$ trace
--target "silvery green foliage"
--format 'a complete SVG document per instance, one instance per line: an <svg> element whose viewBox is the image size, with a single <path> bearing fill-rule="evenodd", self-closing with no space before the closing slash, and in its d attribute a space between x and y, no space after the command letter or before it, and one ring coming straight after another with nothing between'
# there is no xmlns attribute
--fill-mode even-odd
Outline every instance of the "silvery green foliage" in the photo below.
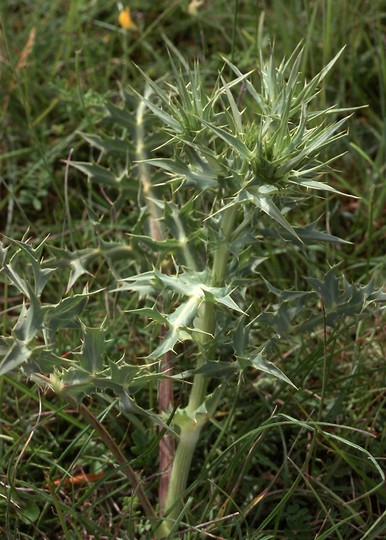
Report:
<svg viewBox="0 0 386 540"><path fill-rule="evenodd" d="M323 111L313 110L313 104L320 84L338 58L340 53L311 81L305 83L299 73L302 51L296 51L293 56L276 67L272 56L266 64L261 58L259 73L243 73L227 59L221 74L211 85L204 81L198 63L191 70L181 58L172 59L173 76L168 83L156 83L143 74L146 84L144 95L125 93L126 109L108 105L106 123L114 126L113 136L84 134L84 138L101 152L101 163L73 163L95 183L109 190L118 209L130 204L133 223L130 239L123 242L100 237L98 247L73 251L51 247L49 260L43 258L44 242L35 247L28 242L12 242L12 248L1 248L2 275L23 298L18 320L10 334L0 338L0 375L21 367L27 376L50 375L54 385L75 395L110 389L120 398L123 407L144 414L133 399L134 394L151 380L159 380L163 375L157 372L156 363L167 351L178 352L178 343L189 342L203 355L201 363L174 375L176 382L199 373L208 377L237 376L248 367L254 367L291 383L275 364L275 340L313 330L324 321L324 316L315 306L319 297L323 300L327 324L334 326L339 318L358 315L372 302L385 300L385 295L370 285L350 285L333 267L322 280L309 277L309 289L283 291L270 284L270 276L258 277L256 268L266 259L265 242L290 244L303 251L317 242L344 243L341 239L316 229L317 223L292 225L289 216L314 193L337 192L323 180L332 158L324 160L324 150L346 134L343 128L346 118L333 120L342 111L332 107ZM132 365L124 358L110 358L106 348L104 325L90 328L81 321L92 295L87 289L75 292L79 278L88 274L90 263L101 257L105 260L115 281L114 290L141 298L141 307L126 315L136 320L141 317L166 330L161 342L149 343L149 364L142 366ZM77 328L82 336L81 351L67 360L54 349L58 333L68 328ZM49 279L65 268L70 270L67 289L56 303L45 302L41 296ZM262 313L258 301L253 302L245 290L258 279L278 301ZM266 342L256 343L250 334L254 325L267 326L269 330ZM204 306L212 306L215 314L210 328L203 327L202 312ZM155 158L149 155L158 145Z"/></svg>

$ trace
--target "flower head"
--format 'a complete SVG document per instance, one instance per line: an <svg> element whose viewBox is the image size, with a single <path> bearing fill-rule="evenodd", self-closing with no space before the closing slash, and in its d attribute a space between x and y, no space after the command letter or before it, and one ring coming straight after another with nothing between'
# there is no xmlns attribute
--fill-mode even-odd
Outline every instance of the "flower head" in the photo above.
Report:
<svg viewBox="0 0 386 540"><path fill-rule="evenodd" d="M121 10L119 14L118 19L119 24L123 29L130 30L136 30L137 26L134 22L131 15L131 11L130 7L127 6L127 7Z"/></svg>

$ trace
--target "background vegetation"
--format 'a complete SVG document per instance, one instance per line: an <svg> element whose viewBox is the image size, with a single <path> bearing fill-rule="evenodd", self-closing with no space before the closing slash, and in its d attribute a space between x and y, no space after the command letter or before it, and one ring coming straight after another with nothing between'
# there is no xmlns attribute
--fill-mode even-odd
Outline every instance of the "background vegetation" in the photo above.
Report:
<svg viewBox="0 0 386 540"><path fill-rule="evenodd" d="M240 1L212 0L193 8L193 1L137 1L130 4L136 27L129 30L119 27L117 3L109 0L29 1L4 0L1 4L0 79L0 227L5 236L19 240L28 233L35 243L50 235L50 242L60 248L82 249L97 245L98 237L110 242L126 238L132 227L129 206L113 207L103 189L94 187L77 169L66 170L66 160L87 161L98 156L78 132L109 133L109 126L102 122L105 104L123 105L123 92L130 86L142 94L145 82L132 62L154 79L167 77L171 67L164 40L170 40L186 59L199 58L209 86L223 65L221 54L232 60L243 72L259 67L258 45L269 52L273 44L277 59L288 56L302 39L305 49L301 71L310 79L346 44L346 50L319 93L319 105L362 106L349 120L349 137L338 142L333 154L344 153L330 173L329 183L354 197L326 197L304 208L306 224L323 215L325 230L352 243L316 250L312 259L294 260L283 251L267 249L261 271L269 280L289 290L300 276L323 276L335 263L348 279L366 283L372 278L379 287L385 283L385 230L386 186L385 182L386 106L385 14L381 0ZM241 392L225 397L216 416L203 433L192 475L190 520L180 537L339 539L380 538L386 497L370 454L382 465L385 446L384 379L385 338L383 314L372 307L364 318L342 322L336 329L295 338L281 356L280 368L298 385L298 392L257 372L250 372ZM0 533L7 538L146 538L149 527L125 478L114 469L112 456L81 417L56 395L42 395L34 384L15 374L0 378L1 411L0 454ZM146 421L132 415L117 415L113 401L97 395L89 404L142 475L152 499L157 498L157 433ZM128 306L115 306L110 297L100 295L91 309L93 321L107 319L107 330L117 349L138 356L147 354L142 328L128 327L124 311ZM2 285L2 334L6 334L15 321L15 311L23 299ZM84 279L93 291L111 284L111 276L105 263L96 261ZM314 418L331 424L331 433L347 442L315 439L301 421ZM279 428L256 433L256 428L278 410L293 419ZM69 278L64 270L62 282L52 283L45 294L54 300ZM67 355L72 349L72 338L57 343L58 354ZM93 481L66 482L68 476L95 473ZM253 292L262 295L262 306L273 301L259 286Z"/></svg>

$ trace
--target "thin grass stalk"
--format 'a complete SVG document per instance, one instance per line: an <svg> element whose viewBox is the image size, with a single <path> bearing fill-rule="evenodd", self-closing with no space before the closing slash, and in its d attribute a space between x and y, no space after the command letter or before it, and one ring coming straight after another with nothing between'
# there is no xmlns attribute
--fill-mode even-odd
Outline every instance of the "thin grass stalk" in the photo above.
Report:
<svg viewBox="0 0 386 540"><path fill-rule="evenodd" d="M104 426L99 421L89 410L85 405L76 403L68 396L66 396L66 400L73 406L77 406L79 411L90 426L92 426L101 437L104 443L114 456L119 464L122 470L128 479L133 489L134 494L137 496L144 511L147 517L154 522L158 521L159 519L144 490L140 479L134 470L130 465L118 446ZM155 538L164 538L166 530L162 522L161 524L154 532Z"/></svg>

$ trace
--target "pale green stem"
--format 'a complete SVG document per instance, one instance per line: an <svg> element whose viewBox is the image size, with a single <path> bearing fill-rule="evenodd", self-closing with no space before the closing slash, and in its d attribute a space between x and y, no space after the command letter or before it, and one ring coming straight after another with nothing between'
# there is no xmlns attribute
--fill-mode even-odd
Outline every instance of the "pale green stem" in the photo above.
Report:
<svg viewBox="0 0 386 540"><path fill-rule="evenodd" d="M150 237L157 241L161 241L165 239L164 229L162 221L162 209L156 204L155 199L156 198L150 178L149 167L146 162L147 156L145 150L145 144L144 115L146 108L145 102L141 102L137 108L136 117L136 156L138 163L139 176L142 187L143 196L145 201L149 217ZM184 228L177 213L174 217L178 230L178 239L180 242L183 255L188 268L196 270L197 266L196 262L188 244L188 240L185 234ZM151 90L147 88L144 96L147 100L150 96Z"/></svg>
<svg viewBox="0 0 386 540"><path fill-rule="evenodd" d="M149 167L145 161L147 157L146 157L144 138L145 140L144 119L144 115L146 107L145 103L141 102L137 108L136 117L136 157L138 161L138 165L140 181L142 185L143 194L148 212L149 218L150 235L154 240L159 241L164 239L163 229L161 220L162 216L162 211L157 205L154 200L153 188L150 180ZM145 93L145 97L148 98L150 94L150 89L146 89Z"/></svg>
<svg viewBox="0 0 386 540"><path fill-rule="evenodd" d="M202 429L207 419L207 415L200 413L194 414L205 401L209 378L199 374L194 377L188 405L186 411L192 415L192 422L181 428L180 436L173 465L167 500L167 508L173 508L169 514L169 518L176 518L181 508L181 500L186 487L193 455ZM224 211L221 229L222 238L215 251L211 276L211 286L222 286L224 282L230 250L230 243L236 218L237 210L235 206ZM200 308L198 317L197 330L201 331L199 347L199 353L196 367L199 367L205 363L205 345L214 337L216 322L216 311L213 303L204 302Z"/></svg>
<svg viewBox="0 0 386 540"><path fill-rule="evenodd" d="M197 263L191 250L188 243L188 239L185 232L183 224L180 219L177 212L175 212L173 217L178 231L177 238L180 244L184 259L185 259L185 263L188 268L193 271L197 271Z"/></svg>
<svg viewBox="0 0 386 540"><path fill-rule="evenodd" d="M237 212L237 206L235 205L224 211L223 216L221 229L224 239L216 250L214 258L211 280L211 286L223 286L227 268L228 257L230 250L230 242L234 228Z"/></svg>
<svg viewBox="0 0 386 540"><path fill-rule="evenodd" d="M167 500L167 508L174 506L167 518L176 518L181 508L181 498L186 488L189 473L194 451L204 422L196 423L192 422L192 424L182 429L180 435L177 448L174 459ZM167 527L167 521L162 524Z"/></svg>

